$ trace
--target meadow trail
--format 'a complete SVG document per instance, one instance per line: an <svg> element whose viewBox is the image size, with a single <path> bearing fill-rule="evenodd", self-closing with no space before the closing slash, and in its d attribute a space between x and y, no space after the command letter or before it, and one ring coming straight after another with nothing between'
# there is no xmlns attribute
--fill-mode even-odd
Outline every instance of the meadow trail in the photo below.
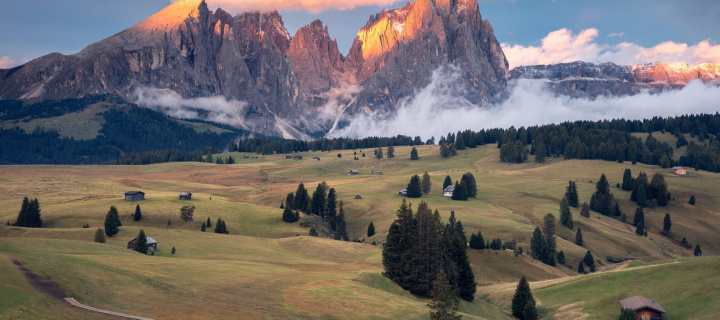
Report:
<svg viewBox="0 0 720 320"><path fill-rule="evenodd" d="M96 308L82 304L77 301L72 297L68 297L63 299L67 301L67 302L76 307L90 311L120 317L129 319L144 320L153 320L155 319L131 315L110 311Z"/></svg>

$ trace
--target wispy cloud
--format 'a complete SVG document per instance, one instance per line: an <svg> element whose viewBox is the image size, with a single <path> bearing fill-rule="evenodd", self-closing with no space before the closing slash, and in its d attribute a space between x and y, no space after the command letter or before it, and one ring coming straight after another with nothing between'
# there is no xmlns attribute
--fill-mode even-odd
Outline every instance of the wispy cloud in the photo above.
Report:
<svg viewBox="0 0 720 320"><path fill-rule="evenodd" d="M330 9L346 10L364 6L388 6L401 0L207 0L208 5L215 7L220 7L226 10L233 12L276 10L305 10L313 12L318 12Z"/></svg>
<svg viewBox="0 0 720 320"><path fill-rule="evenodd" d="M623 32L619 32L621 33L612 33L607 35L607 37L622 37L626 34Z"/></svg>
<svg viewBox="0 0 720 320"><path fill-rule="evenodd" d="M636 64L654 62L686 62L690 64L709 63L720 63L720 45L711 44L709 39L690 46L686 43L664 42L652 47L644 47L633 43L625 42L616 45L602 44L595 42L600 32L596 29L592 28L583 30L577 34L567 29L562 29L551 32L543 39L541 46L529 46L502 44L503 50L509 62L511 68L524 65L549 64L582 61L598 63L609 62L620 64Z"/></svg>
<svg viewBox="0 0 720 320"><path fill-rule="evenodd" d="M4 56L0 57L0 69L5 69L14 67L18 65L20 63L18 63L12 58L8 56Z"/></svg>
<svg viewBox="0 0 720 320"><path fill-rule="evenodd" d="M432 136L437 138L448 133L466 129L479 130L485 128L540 125L568 121L614 119L618 118L633 119L642 119L652 116L673 116L691 113L715 113L720 105L720 89L716 84L704 84L698 81L693 81L681 90L669 91L658 94L642 93L634 96L614 97L601 96L594 100L555 95L547 89L545 80L519 80L516 86L512 88L509 98L502 103L491 107L480 107L469 104L448 88L462 86L461 76L457 69L436 70L429 85L401 104L396 115L390 118L384 118L379 115L355 115L349 125L333 133L334 137L392 136L400 134L428 139Z"/></svg>

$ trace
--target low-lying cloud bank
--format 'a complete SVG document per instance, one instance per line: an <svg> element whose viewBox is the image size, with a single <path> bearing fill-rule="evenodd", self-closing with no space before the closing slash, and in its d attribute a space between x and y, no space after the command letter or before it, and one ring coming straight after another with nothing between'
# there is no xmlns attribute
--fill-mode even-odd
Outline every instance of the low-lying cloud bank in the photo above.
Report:
<svg viewBox="0 0 720 320"><path fill-rule="evenodd" d="M694 45L669 41L647 48L633 43L625 42L616 45L602 44L595 42L600 32L593 28L583 30L577 34L565 28L549 33L542 41L541 47L504 44L501 45L511 68L526 65L534 65L564 63L578 61L598 63L610 62L629 65L657 62L685 62L689 64L712 63L720 63L720 45L711 44L709 40L705 40ZM611 34L619 36L621 34Z"/></svg>
<svg viewBox="0 0 720 320"><path fill-rule="evenodd" d="M229 100L222 96L205 97L185 99L180 94L168 89L163 89L140 87L133 92L133 100L137 105L155 110L175 118L186 119L200 119L230 125L237 128L247 129L248 127L245 122L244 115L247 107L247 103L243 101L233 100Z"/></svg>
<svg viewBox="0 0 720 320"><path fill-rule="evenodd" d="M312 12L318 12L330 9L345 10L352 9L363 6L388 6L400 1L398 0L207 0L208 5L214 7L219 7L232 12L258 11L279 10L306 10Z"/></svg>
<svg viewBox="0 0 720 320"><path fill-rule="evenodd" d="M509 98L502 103L492 107L481 107L469 105L467 101L458 99L454 90L447 90L460 83L457 69L451 68L436 71L429 85L416 93L413 97L401 103L396 115L387 120L375 115L358 115L353 117L349 125L332 133L332 137L343 137L392 136L400 134L411 136L419 136L426 140L433 136L437 138L448 133L466 129L479 130L484 128L529 126L580 120L596 120L621 118L630 119L642 119L657 116L674 116L693 113L714 113L720 110L720 88L715 84L704 84L695 80L681 90L669 91L657 94L642 93L634 96L616 97L600 97L594 100L557 96L547 90L543 80L519 80L511 90Z"/></svg>

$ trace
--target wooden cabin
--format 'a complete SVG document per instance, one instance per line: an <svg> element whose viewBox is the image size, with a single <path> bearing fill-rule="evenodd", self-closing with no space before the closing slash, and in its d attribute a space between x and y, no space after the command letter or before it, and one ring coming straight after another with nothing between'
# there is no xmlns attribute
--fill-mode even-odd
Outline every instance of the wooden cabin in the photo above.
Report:
<svg viewBox="0 0 720 320"><path fill-rule="evenodd" d="M292 157L294 158L292 159L297 160L302 160L303 158L302 156L298 155Z"/></svg>
<svg viewBox="0 0 720 320"><path fill-rule="evenodd" d="M407 189L404 189L399 191L399 195L402 196L407 197Z"/></svg>
<svg viewBox="0 0 720 320"><path fill-rule="evenodd" d="M679 166L675 166L677 167L673 167L672 169L675 174L682 175L686 175L687 173L687 171L685 167Z"/></svg>
<svg viewBox="0 0 720 320"><path fill-rule="evenodd" d="M649 299L639 295L626 299L620 301L621 307L623 309L627 308L631 309L635 311L637 316L637 320L661 320L663 314L667 312L653 299Z"/></svg>
<svg viewBox="0 0 720 320"><path fill-rule="evenodd" d="M148 251L156 251L158 242L152 238L151 237L147 237L147 241ZM129 241L127 245L127 249L134 250L137 242L137 238L135 238L130 241Z"/></svg>
<svg viewBox="0 0 720 320"><path fill-rule="evenodd" d="M285 157L285 159L291 159L294 157L292 155L288 154L286 154Z"/></svg>
<svg viewBox="0 0 720 320"><path fill-rule="evenodd" d="M443 191L443 196L446 197L452 197L452 195L455 189L455 186L453 185L448 185Z"/></svg>
<svg viewBox="0 0 720 320"><path fill-rule="evenodd" d="M181 192L179 195L179 199L182 200L191 200L192 196L192 193L188 192Z"/></svg>
<svg viewBox="0 0 720 320"><path fill-rule="evenodd" d="M383 175L383 172L379 171L372 171L372 174L375 175Z"/></svg>
<svg viewBox="0 0 720 320"><path fill-rule="evenodd" d="M358 175L360 174L359 170L353 170L349 171L348 175Z"/></svg>
<svg viewBox="0 0 720 320"><path fill-rule="evenodd" d="M135 201L144 200L145 193L140 191L129 191L125 193L125 200L130 201Z"/></svg>
<svg viewBox="0 0 720 320"><path fill-rule="evenodd" d="M362 196L360 194L356 194L355 197L355 199L362 199Z"/></svg>

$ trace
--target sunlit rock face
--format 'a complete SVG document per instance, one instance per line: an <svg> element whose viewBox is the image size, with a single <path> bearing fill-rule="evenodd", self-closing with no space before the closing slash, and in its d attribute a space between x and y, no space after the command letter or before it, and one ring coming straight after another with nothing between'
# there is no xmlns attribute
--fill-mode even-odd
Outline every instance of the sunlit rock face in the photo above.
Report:
<svg viewBox="0 0 720 320"><path fill-rule="evenodd" d="M541 79L548 80L547 87L557 94L578 97L594 98L600 96L618 96L635 95L644 90L654 93L681 88L691 81L696 79L706 83L716 81L720 75L720 65L707 63L691 66L685 63L654 63L631 66L627 65L617 65L612 63L596 64L577 61L577 62L548 65L526 66L517 67L510 71L509 79L511 83L519 79Z"/></svg>

